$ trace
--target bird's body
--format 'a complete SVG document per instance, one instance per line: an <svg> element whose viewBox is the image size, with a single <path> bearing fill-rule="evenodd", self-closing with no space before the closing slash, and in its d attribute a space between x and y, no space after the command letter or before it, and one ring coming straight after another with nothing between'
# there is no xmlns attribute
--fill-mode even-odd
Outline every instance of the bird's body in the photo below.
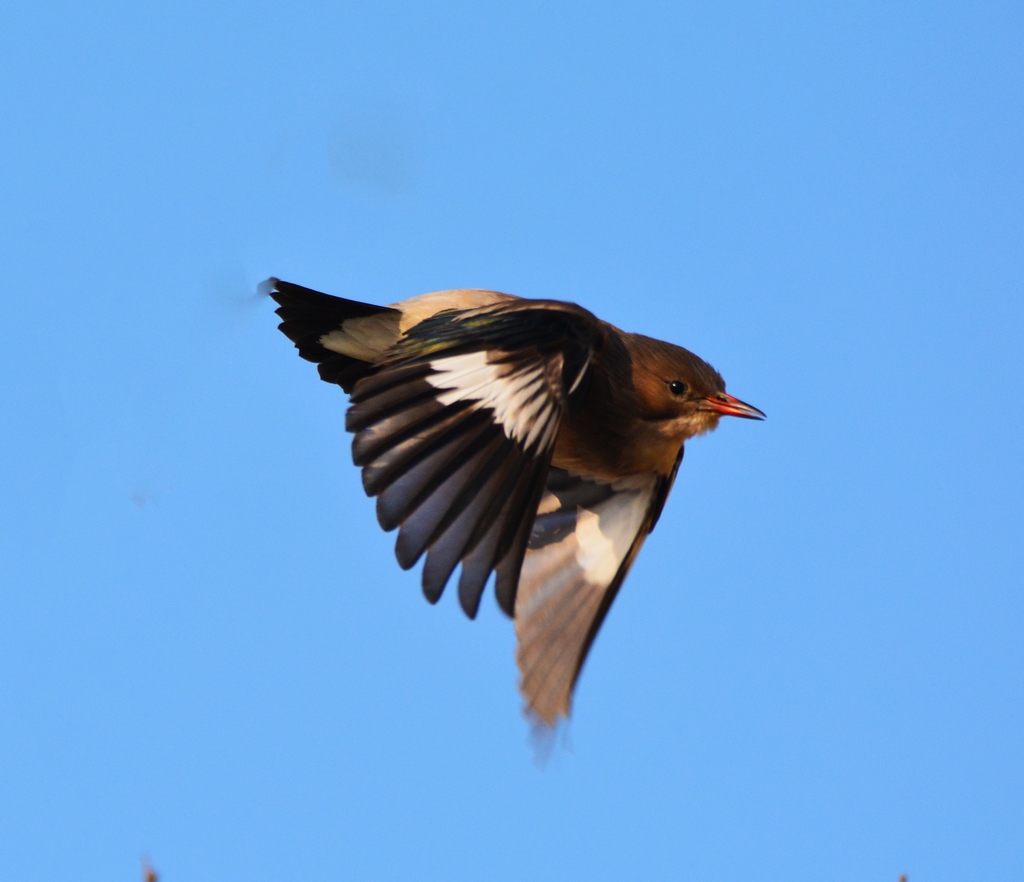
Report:
<svg viewBox="0 0 1024 882"><path fill-rule="evenodd" d="M363 470L364 489L377 498L377 516L384 529L400 528L395 555L407 569L426 551L422 590L435 603L456 566L461 563L458 592L463 609L473 618L490 572L495 572L497 602L516 622L521 691L531 714L548 724L569 713L572 692L591 643L647 534L653 529L670 490L688 438L714 428L722 414L762 419L763 413L727 395L720 375L695 355L672 344L620 331L576 305L472 289L435 292L383 307L348 301L272 279L267 290L280 305L281 327L306 359L317 362L323 380L339 384L352 398L345 426L354 433L353 459Z"/></svg>

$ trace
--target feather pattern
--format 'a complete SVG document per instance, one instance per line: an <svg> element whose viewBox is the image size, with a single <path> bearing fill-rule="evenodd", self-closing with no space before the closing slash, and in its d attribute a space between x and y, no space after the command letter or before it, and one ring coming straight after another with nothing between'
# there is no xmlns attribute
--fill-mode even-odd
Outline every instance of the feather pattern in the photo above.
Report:
<svg viewBox="0 0 1024 882"><path fill-rule="evenodd" d="M568 716L573 688L595 634L658 513L667 491L662 489L666 480L652 473L637 474L615 481L602 481L552 467L531 533L519 583L515 611L520 689L531 713L550 726L561 715Z"/></svg>
<svg viewBox="0 0 1024 882"><path fill-rule="evenodd" d="M363 470L364 490L378 497L377 515L383 529L399 529L395 552L401 566L410 568L426 553L422 576L423 594L435 603L460 561L459 600L466 614L475 617L488 576L497 569L499 604L511 615L529 528L543 489L555 439L572 391L589 366L598 324L586 311L559 303L555 309L529 301L514 301L484 308L441 313L410 329L370 374L359 381L353 390L345 426L354 433L353 459Z"/></svg>
<svg viewBox="0 0 1024 882"><path fill-rule="evenodd" d="M260 287L280 305L276 313L282 320L278 328L295 344L301 358L317 363L321 378L327 382L336 383L349 393L357 380L368 373L368 364L382 350L391 346L398 339L401 311L388 307L381 307L336 297L271 277Z"/></svg>

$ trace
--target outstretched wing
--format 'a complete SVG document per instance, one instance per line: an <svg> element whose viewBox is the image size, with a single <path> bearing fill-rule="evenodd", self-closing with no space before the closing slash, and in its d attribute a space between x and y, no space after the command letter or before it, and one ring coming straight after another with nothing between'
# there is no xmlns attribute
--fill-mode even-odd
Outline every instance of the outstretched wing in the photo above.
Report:
<svg viewBox="0 0 1024 882"><path fill-rule="evenodd" d="M572 692L591 645L647 534L653 529L672 484L683 454L681 449L671 476L646 473L611 482L584 477L558 468L550 468L522 567L514 615L518 641L517 660L520 672L520 689L530 713L549 725L570 712Z"/></svg>
<svg viewBox="0 0 1024 882"><path fill-rule="evenodd" d="M426 550L422 589L430 602L437 602L456 565L462 562L458 594L465 613L475 616L490 571L497 570L496 594L503 609L511 615L530 528L544 485L557 432L571 396L585 379L602 326L588 311L560 302L515 300L487 308L439 313L410 329L382 361L374 374L357 382L345 426L354 433L353 460L361 468L365 491L377 498L377 516L384 530L400 527L395 551L402 568L411 568Z"/></svg>

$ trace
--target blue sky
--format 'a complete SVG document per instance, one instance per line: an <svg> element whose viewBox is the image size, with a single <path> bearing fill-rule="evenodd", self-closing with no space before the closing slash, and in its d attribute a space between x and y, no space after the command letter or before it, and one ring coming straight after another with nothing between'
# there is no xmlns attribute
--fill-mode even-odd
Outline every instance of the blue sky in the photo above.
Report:
<svg viewBox="0 0 1024 882"><path fill-rule="evenodd" d="M5 10L0 68L0 257L5 272L0 366L0 878L138 879L140 854L174 880L635 878L705 880L943 880L1024 878L1024 421L1024 161L1024 10L1013 3L704 4L167 4L26 4ZM297 358L254 286L270 274L356 299L385 303L441 287L476 286L577 301L617 325L691 347L722 371L731 392L767 411L767 423L732 422L691 444L673 495L596 643L578 688L574 718L546 767L536 766L516 694L512 628L489 599L471 624L448 593L436 608L420 597L417 575L400 572L349 459L344 396Z"/></svg>

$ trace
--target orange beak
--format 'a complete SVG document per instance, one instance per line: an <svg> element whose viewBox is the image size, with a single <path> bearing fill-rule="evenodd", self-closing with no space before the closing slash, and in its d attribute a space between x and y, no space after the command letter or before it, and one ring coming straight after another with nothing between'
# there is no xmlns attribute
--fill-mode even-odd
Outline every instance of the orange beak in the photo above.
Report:
<svg viewBox="0 0 1024 882"><path fill-rule="evenodd" d="M701 409L713 411L725 415L729 415L749 419L762 420L766 419L766 415L760 410L724 392L713 394L704 400Z"/></svg>

